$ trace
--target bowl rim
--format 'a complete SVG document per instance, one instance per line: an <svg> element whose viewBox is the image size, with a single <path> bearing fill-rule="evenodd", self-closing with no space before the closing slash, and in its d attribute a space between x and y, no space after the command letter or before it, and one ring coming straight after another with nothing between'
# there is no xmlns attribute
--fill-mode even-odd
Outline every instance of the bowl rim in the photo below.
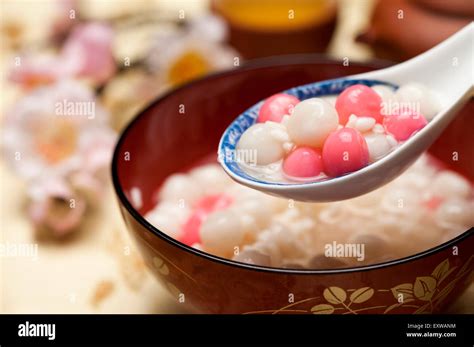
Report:
<svg viewBox="0 0 474 347"><path fill-rule="evenodd" d="M233 69L216 72L209 74L204 77L195 79L183 85L171 89L162 95L156 98L138 112L121 132L114 148L111 166L111 171L113 186L121 204L133 218L149 232L166 241L171 245L190 254L224 265L238 268L242 270L248 270L276 274L299 275L322 275L352 273L380 269L403 264L440 252L461 241L474 235L474 227L470 228L456 237L432 248L423 251L409 256L371 265L331 269L299 269L268 267L239 262L217 256L194 248L182 243L163 232L146 220L133 206L125 194L119 179L118 171L119 149L133 126L150 110L178 91L193 87L201 82L237 74L241 72L260 68L264 68L293 65L324 64L341 64L338 60L329 58L320 54L293 54L287 55L267 57L247 61L241 66ZM387 67L391 62L384 60L374 59L367 62L351 62L352 65L363 67L373 67L378 68Z"/></svg>

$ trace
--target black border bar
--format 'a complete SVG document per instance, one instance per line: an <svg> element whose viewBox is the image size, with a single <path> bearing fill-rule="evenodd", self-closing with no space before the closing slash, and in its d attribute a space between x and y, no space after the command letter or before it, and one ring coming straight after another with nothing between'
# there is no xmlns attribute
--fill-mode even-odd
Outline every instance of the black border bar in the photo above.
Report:
<svg viewBox="0 0 474 347"><path fill-rule="evenodd" d="M372 344L382 346L389 345L472 346L474 342L474 315L386 315L348 315L344 316L286 315L108 315L0 315L0 347L16 345L69 345L73 344L88 345L108 345L181 344L193 345L200 344L217 344L221 345L246 343L298 345L303 343L312 345L329 344L363 345ZM33 324L55 324L55 340L49 340L47 336L25 337L19 335L19 326L26 323ZM430 336L409 337L406 333L437 334L448 333L455 336L434 337Z"/></svg>

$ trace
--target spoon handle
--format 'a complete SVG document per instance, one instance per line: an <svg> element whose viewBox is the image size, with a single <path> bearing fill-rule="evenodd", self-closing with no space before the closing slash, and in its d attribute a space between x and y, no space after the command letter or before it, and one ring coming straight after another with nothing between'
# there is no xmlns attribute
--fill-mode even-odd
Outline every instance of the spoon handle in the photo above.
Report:
<svg viewBox="0 0 474 347"><path fill-rule="evenodd" d="M443 94L443 98L447 105L451 105L467 94L472 94L472 90L474 77L473 59L474 43L474 22L472 22L441 43L427 51L407 61L385 69L363 74L364 78L384 80L400 85L415 81L424 84L429 88ZM360 77L358 75L349 78Z"/></svg>

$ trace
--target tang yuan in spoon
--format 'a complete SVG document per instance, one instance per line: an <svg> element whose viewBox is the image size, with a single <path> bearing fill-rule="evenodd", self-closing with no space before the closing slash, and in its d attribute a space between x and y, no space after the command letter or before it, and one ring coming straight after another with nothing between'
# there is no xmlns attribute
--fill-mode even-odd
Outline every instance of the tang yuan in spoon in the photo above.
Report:
<svg viewBox="0 0 474 347"><path fill-rule="evenodd" d="M473 61L474 23L467 26L434 48L408 61L382 70L299 86L269 97L255 105L242 114L227 128L222 137L218 149L219 161L228 175L241 184L273 195L308 202L338 201L367 193L393 180L412 164L436 139L453 119L460 108L473 94Z"/></svg>

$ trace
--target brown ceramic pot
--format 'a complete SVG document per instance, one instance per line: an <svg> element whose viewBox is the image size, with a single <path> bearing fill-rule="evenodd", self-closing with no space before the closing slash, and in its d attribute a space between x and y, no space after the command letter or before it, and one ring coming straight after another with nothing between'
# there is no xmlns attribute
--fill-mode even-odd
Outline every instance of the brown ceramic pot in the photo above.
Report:
<svg viewBox="0 0 474 347"><path fill-rule="evenodd" d="M217 74L188 84L158 99L136 117L122 134L116 148L112 165L113 181L125 223L137 242L146 262L160 281L165 285L176 299L192 311L204 313L311 313L320 314L343 313L429 313L442 311L463 292L472 279L474 239L472 228L455 239L430 250L405 258L371 266L331 270L298 270L267 268L234 262L193 249L171 238L147 222L142 216L154 205L154 194L158 186L171 174L189 169L211 153L215 155L221 133L236 116L257 101L279 91L304 83L368 71L383 66L379 64L353 64L346 68L339 63L309 55L258 61L237 70ZM474 143L470 131L473 125L472 108L463 110L431 150L440 160L450 163L452 150L463 151L454 168L474 179L472 162ZM128 197L131 187L137 187L142 191L143 206L138 210L133 207ZM179 105L185 103L185 115L178 113ZM402 296L405 303L398 302Z"/></svg>
<svg viewBox="0 0 474 347"><path fill-rule="evenodd" d="M373 49L377 57L394 61L403 61L413 57L433 47L467 25L473 20L474 12L474 2L462 0L447 1L439 0L398 0L382 1L378 0L376 4L372 15L371 22L367 30L358 37L358 41L369 44Z"/></svg>

